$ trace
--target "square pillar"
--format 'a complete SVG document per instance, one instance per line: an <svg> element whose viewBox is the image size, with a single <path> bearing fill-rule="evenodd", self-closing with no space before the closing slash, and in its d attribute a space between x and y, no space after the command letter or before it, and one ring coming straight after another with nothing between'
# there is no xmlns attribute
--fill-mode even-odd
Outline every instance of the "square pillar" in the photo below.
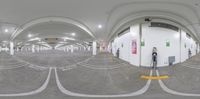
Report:
<svg viewBox="0 0 200 99"><path fill-rule="evenodd" d="M93 43L93 55L96 55L97 53L97 42L95 40Z"/></svg>
<svg viewBox="0 0 200 99"><path fill-rule="evenodd" d="M12 42L10 42L10 55L14 55L14 43Z"/></svg>

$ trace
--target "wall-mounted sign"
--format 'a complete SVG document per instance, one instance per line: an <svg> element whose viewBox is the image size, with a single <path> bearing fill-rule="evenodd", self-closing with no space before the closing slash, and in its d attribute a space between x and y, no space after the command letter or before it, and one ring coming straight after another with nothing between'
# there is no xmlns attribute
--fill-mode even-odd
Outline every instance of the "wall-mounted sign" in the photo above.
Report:
<svg viewBox="0 0 200 99"><path fill-rule="evenodd" d="M137 54L137 40L132 40L132 54Z"/></svg>
<svg viewBox="0 0 200 99"><path fill-rule="evenodd" d="M167 40L166 43L166 47L170 47L170 41Z"/></svg>
<svg viewBox="0 0 200 99"><path fill-rule="evenodd" d="M145 45L145 40L142 40L141 43L141 47L144 47Z"/></svg>

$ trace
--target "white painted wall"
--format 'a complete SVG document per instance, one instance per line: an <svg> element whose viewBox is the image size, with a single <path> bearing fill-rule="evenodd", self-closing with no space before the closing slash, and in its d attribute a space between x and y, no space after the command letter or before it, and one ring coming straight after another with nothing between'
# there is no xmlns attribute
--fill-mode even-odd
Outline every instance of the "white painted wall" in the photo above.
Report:
<svg viewBox="0 0 200 99"><path fill-rule="evenodd" d="M150 66L152 57L152 49L153 47L157 47L158 51L158 66L160 67L169 65L168 61L168 57L171 56L175 56L175 62L174 64L185 61L188 57L188 49L190 48L192 52L192 55L196 55L197 48L199 53L200 49L197 45L195 41L191 38L190 39L186 37L186 32L182 31L176 31L169 29L157 27L151 27L150 28L148 24L143 24L142 27L142 32L141 41L145 41L145 46L141 46L141 56L140 53L140 36L139 34L140 30L139 23L138 25L134 25L130 27L130 31L119 37L116 37L112 43L111 41L108 48L111 47L110 52L112 48L112 52L115 57L118 47L120 50L120 59L122 59L136 66ZM137 45L137 54L132 54L132 41L136 39ZM170 42L170 46L168 48L166 45L166 41ZM141 58L141 64L140 61L140 56ZM186 44L186 49L185 47Z"/></svg>
<svg viewBox="0 0 200 99"><path fill-rule="evenodd" d="M174 30L157 27L149 27L149 25L147 24L143 24L142 27L142 40L146 41L145 42L145 46L143 47L141 47L141 65L144 66L150 66L152 57L152 51L153 47L156 47L158 52L158 62L157 66L167 66L169 64L168 61L168 57L171 56L175 56L175 63L181 62L180 61L180 32L174 31ZM170 47L166 47L166 42L170 42Z"/></svg>
<svg viewBox="0 0 200 99"><path fill-rule="evenodd" d="M112 48L112 53L115 57L116 56L117 48L118 41L118 37L116 38L115 39L111 44Z"/></svg>
<svg viewBox="0 0 200 99"><path fill-rule="evenodd" d="M129 52L131 53L130 57L131 55L130 59L130 63L137 66L140 66L140 36L139 31L140 33L140 28L139 24L137 25L131 26L130 30L131 34L130 38L131 37L130 41L131 40L129 44L130 44L131 47L129 48L132 49L132 41L135 40L136 40L137 44L137 54L132 54L132 50Z"/></svg>
<svg viewBox="0 0 200 99"><path fill-rule="evenodd" d="M139 55L140 57L139 52L140 54L139 49L140 51L139 46L139 41L140 43L139 36L139 25L135 25L130 27L130 31L121 36L116 38L112 44L111 47L112 45L112 52L115 57L116 55L117 50L119 47L120 51L120 55L119 59L120 58L128 62L131 62L129 63L137 66L139 66ZM132 40L136 40L137 42L137 54L132 54Z"/></svg>
<svg viewBox="0 0 200 99"><path fill-rule="evenodd" d="M181 62L183 62L188 59L188 50L191 49L192 55L192 56L196 55L196 50L198 49L196 43L193 39L188 37L187 35L186 37L186 32L182 30L181 33L182 38L181 42L182 40L181 49L181 54L182 58L181 56Z"/></svg>
<svg viewBox="0 0 200 99"><path fill-rule="evenodd" d="M200 47L198 42L197 44L197 53L199 53L200 51Z"/></svg>
<svg viewBox="0 0 200 99"><path fill-rule="evenodd" d="M96 55L97 53L97 42L95 41L93 41L93 47L92 45L93 49L93 55Z"/></svg>
<svg viewBox="0 0 200 99"><path fill-rule="evenodd" d="M119 58L129 62L130 60L130 50L131 52L130 48L131 50L130 46L131 36L130 32L127 33L118 38L118 43L117 48L121 49L120 50L120 54Z"/></svg>

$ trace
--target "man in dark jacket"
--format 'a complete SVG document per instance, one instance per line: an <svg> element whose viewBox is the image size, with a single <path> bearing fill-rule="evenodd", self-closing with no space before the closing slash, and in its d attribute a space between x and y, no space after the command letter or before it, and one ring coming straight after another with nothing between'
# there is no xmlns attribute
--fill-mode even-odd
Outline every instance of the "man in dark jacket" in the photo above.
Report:
<svg viewBox="0 0 200 99"><path fill-rule="evenodd" d="M158 56L157 52L157 48L155 47L153 47L152 58L153 65L152 68L156 69L157 67L157 54Z"/></svg>
<svg viewBox="0 0 200 99"><path fill-rule="evenodd" d="M117 58L119 58L120 51L118 47L116 54L117 56Z"/></svg>

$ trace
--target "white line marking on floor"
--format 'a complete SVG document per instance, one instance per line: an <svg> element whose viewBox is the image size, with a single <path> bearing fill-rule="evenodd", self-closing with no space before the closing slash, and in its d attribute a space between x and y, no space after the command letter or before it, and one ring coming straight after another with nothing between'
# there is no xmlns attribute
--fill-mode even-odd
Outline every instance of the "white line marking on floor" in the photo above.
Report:
<svg viewBox="0 0 200 99"><path fill-rule="evenodd" d="M12 56L14 59L20 62L24 63L28 65L28 67L35 69L44 70L49 69L49 67L41 66L37 66L30 63L19 58L15 56Z"/></svg>
<svg viewBox="0 0 200 99"><path fill-rule="evenodd" d="M74 67L77 67L77 64L82 64L80 63L86 62L92 59L94 56L92 56L84 60L74 64L66 66L67 67L60 67L58 68L63 70L63 71L71 69L74 69Z"/></svg>
<svg viewBox="0 0 200 99"><path fill-rule="evenodd" d="M12 66L12 67L0 66L0 70L13 69L24 67L23 65L21 66Z"/></svg>
<svg viewBox="0 0 200 99"><path fill-rule="evenodd" d="M200 67L195 67L195 65L189 65L191 66L184 65L180 65L182 66L193 69L200 69ZM198 66L197 64L196 66Z"/></svg>
<svg viewBox="0 0 200 99"><path fill-rule="evenodd" d="M121 65L125 65L124 64L126 65L128 63L122 63L115 65L111 65L112 68L109 68L105 67L107 68L102 68L94 67L93 65L87 64L80 64L86 62L94 58L94 56L92 56L87 59L82 61L75 64L70 65L66 67L61 67L58 69L62 69L64 71L71 69L78 68L76 67L81 67L81 66L86 68L97 70L109 70L121 68L120 64ZM80 66L76 66L79 65L80 65Z"/></svg>
<svg viewBox="0 0 200 99"><path fill-rule="evenodd" d="M140 95L144 93L148 90L151 83L151 80L148 80L145 86L141 89L135 92L127 94L112 95L97 95L83 94L72 92L68 90L65 89L62 85L59 79L57 72L57 68L54 68L56 80L57 85L60 91L65 94L70 96L83 97L88 97L99 98L114 97L127 97L136 96ZM152 76L152 70L150 73L150 76Z"/></svg>
<svg viewBox="0 0 200 99"><path fill-rule="evenodd" d="M46 89L47 86L49 82L51 76L52 68L49 68L49 72L46 80L42 86L36 90L29 92L22 93L12 94L0 94L0 96L7 96L11 97L18 96L25 96L37 94L41 92L45 89Z"/></svg>
<svg viewBox="0 0 200 99"><path fill-rule="evenodd" d="M163 80L158 80L159 83L162 89L166 92L174 95L185 96L200 96L200 94L196 94L186 93L178 92L168 88L162 81ZM156 73L158 77L160 75L158 70L156 70Z"/></svg>
<svg viewBox="0 0 200 99"><path fill-rule="evenodd" d="M109 67L102 68L94 67L94 65L84 64L86 65L80 64L79 63L80 66L85 67L90 69L99 70L109 70L121 68L121 67L123 67L118 65L123 65L128 63L120 63L122 64L112 65ZM112 66L112 67L111 68L111 66Z"/></svg>

